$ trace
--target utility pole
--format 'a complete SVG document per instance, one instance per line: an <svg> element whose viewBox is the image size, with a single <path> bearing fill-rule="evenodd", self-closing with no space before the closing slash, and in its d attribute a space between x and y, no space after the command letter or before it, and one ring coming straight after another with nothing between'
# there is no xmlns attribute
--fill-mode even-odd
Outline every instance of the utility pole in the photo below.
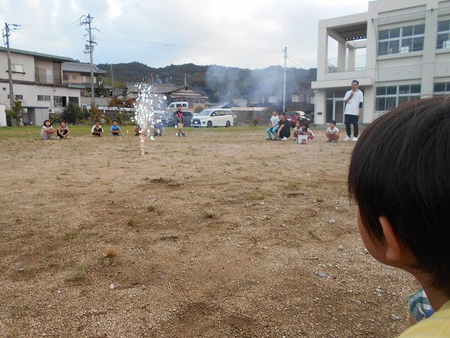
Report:
<svg viewBox="0 0 450 338"><path fill-rule="evenodd" d="M113 70L113 66L111 63L110 67L111 71L111 81L112 91L114 94L114 79Z"/></svg>
<svg viewBox="0 0 450 338"><path fill-rule="evenodd" d="M94 102L95 93L94 90L94 78L93 53L95 41L93 41L92 30L92 26L91 26L93 18L89 13L87 16L83 16L84 20L80 22L82 23L80 24L88 25L87 32L88 30L88 38L85 53L89 53L90 55L90 66L91 92L91 97L93 104Z"/></svg>
<svg viewBox="0 0 450 338"><path fill-rule="evenodd" d="M14 98L15 100L13 86L12 72L11 59L10 50L10 46L9 41L10 31L13 30L17 29L20 25L13 24L9 25L8 23L5 23L5 27L3 36L5 39L5 43L7 51L7 63L8 67L9 85L9 94L10 108L11 110L14 106ZM12 26L12 28L9 27Z"/></svg>
<svg viewBox="0 0 450 338"><path fill-rule="evenodd" d="M284 50L284 74L283 91L283 112L287 111L286 110L286 69L287 51L287 47L285 47Z"/></svg>

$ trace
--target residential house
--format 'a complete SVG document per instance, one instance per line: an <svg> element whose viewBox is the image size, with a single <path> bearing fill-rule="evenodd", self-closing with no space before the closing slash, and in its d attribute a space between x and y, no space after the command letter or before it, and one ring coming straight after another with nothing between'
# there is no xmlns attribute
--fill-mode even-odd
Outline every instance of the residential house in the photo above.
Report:
<svg viewBox="0 0 450 338"><path fill-rule="evenodd" d="M63 84L67 85L69 89L70 88L76 88L80 91L80 95L82 98L86 97L91 99L91 66L89 63L71 62L65 62L62 64L63 76ZM93 65L92 72L94 76L94 90L98 89L101 84L101 75L108 73L100 69L97 66Z"/></svg>
<svg viewBox="0 0 450 338"><path fill-rule="evenodd" d="M368 12L319 21L317 81L312 83L312 87L315 91L315 123L324 124L333 119L342 124L344 107L343 98L346 90L350 89L351 82L354 78L359 81L365 96L362 123L369 123L382 114L406 101L438 95L450 95L450 1L436 0L380 0L369 2Z"/></svg>
<svg viewBox="0 0 450 338"><path fill-rule="evenodd" d="M13 83L13 91L15 98L21 101L24 111L22 122L26 124L42 124L44 120L48 118L50 113L59 112L71 102L79 105L80 97L80 90L76 88L71 88L63 84L63 77L62 64L65 62L74 62L71 58L15 49L10 49L11 70ZM5 47L0 47L0 104L10 108L9 89L9 80L7 51Z"/></svg>
<svg viewBox="0 0 450 338"><path fill-rule="evenodd" d="M204 108L206 104L208 98L205 93L194 88L190 86L178 86L171 84L154 84L152 89L156 93L166 97L166 103L177 101L187 101L189 105L189 108L193 110L198 107ZM138 99L141 84L137 83L128 82L126 83L127 89L127 98Z"/></svg>

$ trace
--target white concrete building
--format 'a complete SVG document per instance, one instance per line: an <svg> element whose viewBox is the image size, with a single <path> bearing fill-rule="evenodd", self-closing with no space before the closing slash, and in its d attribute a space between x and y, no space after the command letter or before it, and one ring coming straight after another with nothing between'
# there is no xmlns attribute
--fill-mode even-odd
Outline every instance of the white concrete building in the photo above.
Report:
<svg viewBox="0 0 450 338"><path fill-rule="evenodd" d="M353 79L358 80L365 96L362 123L370 123L381 114L409 100L440 95L450 95L450 0L380 0L369 2L368 12L319 21L317 81L312 83L312 87L315 91L315 123L324 124L333 119L343 124L344 94L349 89Z"/></svg>
<svg viewBox="0 0 450 338"><path fill-rule="evenodd" d="M22 122L32 124L41 125L46 118L47 120L51 112L59 113L71 102L79 105L80 97L80 88L70 88L62 82L63 75L62 66L62 62L70 62L75 61L71 58L51 55L14 49L10 49L11 61L11 69L13 85L14 98L21 101L24 111ZM6 48L0 47L0 104L10 108L9 91L9 80L7 56Z"/></svg>

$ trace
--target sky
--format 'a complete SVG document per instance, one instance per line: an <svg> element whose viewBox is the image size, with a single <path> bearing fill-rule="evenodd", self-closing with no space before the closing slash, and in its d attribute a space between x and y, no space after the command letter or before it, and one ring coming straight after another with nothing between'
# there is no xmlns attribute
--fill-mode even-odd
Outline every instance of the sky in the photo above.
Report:
<svg viewBox="0 0 450 338"><path fill-rule="evenodd" d="M5 25L21 25L11 32L9 39L11 48L68 57L84 62L90 62L89 53L85 53L85 46L88 39L86 20L89 14L92 18L92 32L95 42L93 60L95 64L106 63L111 64L132 62L136 61L156 68L187 63L256 69L277 65L284 65L284 47L288 48L286 66L307 69L317 67L317 33L319 20L359 13L368 11L368 0L139 0L0 0L0 24L4 32Z"/></svg>

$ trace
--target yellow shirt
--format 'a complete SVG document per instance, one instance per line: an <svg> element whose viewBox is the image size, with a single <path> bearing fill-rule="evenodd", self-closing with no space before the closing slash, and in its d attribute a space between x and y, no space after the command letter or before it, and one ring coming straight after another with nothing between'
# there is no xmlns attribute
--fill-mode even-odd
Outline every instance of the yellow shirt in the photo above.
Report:
<svg viewBox="0 0 450 338"><path fill-rule="evenodd" d="M439 338L450 337L450 301L447 301L442 307L429 318L423 320L417 323L411 327L398 337L401 338Z"/></svg>

